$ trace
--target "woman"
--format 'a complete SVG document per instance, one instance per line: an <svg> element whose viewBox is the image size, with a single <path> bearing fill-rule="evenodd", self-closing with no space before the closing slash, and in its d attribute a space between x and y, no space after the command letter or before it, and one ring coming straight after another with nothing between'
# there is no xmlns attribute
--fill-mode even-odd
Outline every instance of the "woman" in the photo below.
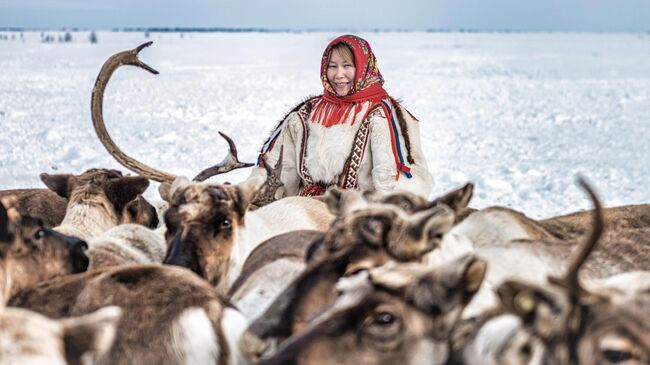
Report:
<svg viewBox="0 0 650 365"><path fill-rule="evenodd" d="M384 81L379 71L375 57L368 43L362 38L352 35L343 35L333 40L326 48L321 63L321 78L324 88L323 95L310 98L292 110L279 124L263 146L257 166L251 174L251 179L266 175L264 163L275 165L283 148L282 171L282 180L284 184L284 196L315 196L323 194L328 187L336 185L345 189L373 189L381 191L408 190L426 197L430 194L433 184L421 147L418 121L382 88Z"/></svg>

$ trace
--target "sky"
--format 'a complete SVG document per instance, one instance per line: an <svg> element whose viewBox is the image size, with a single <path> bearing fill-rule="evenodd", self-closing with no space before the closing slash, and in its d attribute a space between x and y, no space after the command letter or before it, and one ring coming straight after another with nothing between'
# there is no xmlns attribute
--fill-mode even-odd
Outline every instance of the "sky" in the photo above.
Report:
<svg viewBox="0 0 650 365"><path fill-rule="evenodd" d="M291 29L404 29L412 30L453 29L571 32L650 32L650 0L399 0L328 0L322 1L300 0L50 0L0 0L0 28L16 27L43 28L77 27L103 29L131 27L217 27Z"/></svg>

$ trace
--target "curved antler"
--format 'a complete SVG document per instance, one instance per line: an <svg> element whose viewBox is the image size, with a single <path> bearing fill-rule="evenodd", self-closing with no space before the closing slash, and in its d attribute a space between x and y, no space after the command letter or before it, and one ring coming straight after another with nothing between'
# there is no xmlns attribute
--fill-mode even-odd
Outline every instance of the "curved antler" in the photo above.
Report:
<svg viewBox="0 0 650 365"><path fill-rule="evenodd" d="M148 71L153 74L160 73L138 59L138 53L143 49L151 45L154 42L147 42L131 50L118 53L110 57L104 64L97 78L92 92L91 101L91 112L94 128L101 142L107 150L120 164L146 178L160 182L172 182L177 176L157 170L146 165L125 154L115 143L107 132L103 117L103 102L104 92L110 78L116 69L123 65L129 65L139 67Z"/></svg>
<svg viewBox="0 0 650 365"><path fill-rule="evenodd" d="M104 64L98 76L93 89L91 99L91 112L94 128L100 140L111 156L115 158L120 164L142 176L158 182L173 182L176 176L150 167L125 154L115 143L107 132L103 117L103 99L106 86L114 71L123 65L130 65L142 68L154 74L158 74L158 72L138 59L138 55L141 50L151 45L154 42L147 42L131 50L118 53L110 57ZM227 141L230 149L230 153L223 162L205 170L195 177L193 181L203 181L212 176L234 170L234 169L253 166L253 164L240 162L237 157L237 151L234 142L223 133L219 132Z"/></svg>
<svg viewBox="0 0 650 365"><path fill-rule="evenodd" d="M277 162L273 169L263 156L263 165L267 173L266 179L263 185L260 187L253 203L258 208L276 201L276 193L278 189L284 186L284 184L281 179L283 155L284 146L281 146Z"/></svg>
<svg viewBox="0 0 650 365"><path fill-rule="evenodd" d="M194 181L200 182L204 181L213 176L234 170L240 168L250 167L255 165L252 163L243 163L238 160L238 154L237 149L232 139L222 132L218 132L227 142L229 146L229 153L223 161L215 165L200 172L193 180Z"/></svg>
<svg viewBox="0 0 650 365"><path fill-rule="evenodd" d="M596 194L586 181L580 176L577 183L588 193L594 205L593 226L593 231L585 243L578 251L570 262L566 274L562 278L554 277L549 277L549 281L567 288L569 292L573 294L581 292L582 288L580 284L578 274L580 269L596 246L601 236L604 229L604 216L601 204Z"/></svg>

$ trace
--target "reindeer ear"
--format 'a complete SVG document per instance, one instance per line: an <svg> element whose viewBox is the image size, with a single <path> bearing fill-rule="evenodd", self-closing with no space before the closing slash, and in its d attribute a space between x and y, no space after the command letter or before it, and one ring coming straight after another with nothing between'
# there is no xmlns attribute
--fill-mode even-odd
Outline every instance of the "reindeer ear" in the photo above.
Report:
<svg viewBox="0 0 650 365"><path fill-rule="evenodd" d="M137 198L127 203L123 211L123 223L130 223L139 224L149 228L154 229L158 226L159 221L156 208L152 205L140 194Z"/></svg>
<svg viewBox="0 0 650 365"><path fill-rule="evenodd" d="M164 200L163 201L170 203L171 199L171 186L172 184L168 182L161 182L158 189L160 197Z"/></svg>
<svg viewBox="0 0 650 365"><path fill-rule="evenodd" d="M69 174L56 174L52 175L45 173L41 173L40 176L41 181L47 186L47 188L54 192L60 196L67 199L69 198L68 194L69 190L68 188L72 179L74 179L74 176Z"/></svg>
<svg viewBox="0 0 650 365"><path fill-rule="evenodd" d="M138 176L129 176L127 177L123 177L110 182L106 193L111 202L114 204L116 211L121 213L126 205L127 204L145 191L149 185L149 180L146 178Z"/></svg>
<svg viewBox="0 0 650 365"><path fill-rule="evenodd" d="M237 200L236 204L240 217L243 217L251 204L255 198L259 190L264 184L264 178L252 178L236 185L237 196Z"/></svg>
<svg viewBox="0 0 650 365"><path fill-rule="evenodd" d="M323 199L331 213L336 216L341 216L353 210L362 208L367 205L367 201L361 192L354 190L343 190L337 187L334 187L329 189Z"/></svg>
<svg viewBox="0 0 650 365"><path fill-rule="evenodd" d="M431 205L438 205L443 204L448 206L453 209L457 214L467 208L473 194L473 187L474 187L472 183L468 183L460 188L447 193L444 195L432 201Z"/></svg>
<svg viewBox="0 0 650 365"><path fill-rule="evenodd" d="M12 238L10 233L9 232L9 219L7 211L5 207L0 200L0 242L10 242Z"/></svg>
<svg viewBox="0 0 650 365"><path fill-rule="evenodd" d="M98 357L107 352L112 346L117 330L118 323L121 316L121 309L116 306L111 306L100 309L95 312L84 316L66 319L61 321L64 332L64 339L66 359L68 363L84 364L89 363L95 363Z"/></svg>
<svg viewBox="0 0 650 365"><path fill-rule="evenodd" d="M332 214L337 215L339 214L340 207L343 190L337 187L333 187L328 189L326 193L322 196L322 201L327 205L328 209Z"/></svg>
<svg viewBox="0 0 650 365"><path fill-rule="evenodd" d="M183 176L179 176L174 179L174 181L170 184L166 182L160 185L159 190L162 199L169 203L171 203L173 197L176 192L180 189L185 187L191 183L187 177Z"/></svg>
<svg viewBox="0 0 650 365"><path fill-rule="evenodd" d="M431 310L433 315L440 315L452 310L465 307L480 288L487 269L487 263L473 255L465 255L451 262L429 270L424 274L418 276L414 284L407 288L407 295L417 307L423 310Z"/></svg>
<svg viewBox="0 0 650 365"><path fill-rule="evenodd" d="M483 260L475 258L471 258L465 267L462 277L462 286L464 293L464 300L465 304L469 303L473 297L479 290L485 276L487 269L487 262Z"/></svg>

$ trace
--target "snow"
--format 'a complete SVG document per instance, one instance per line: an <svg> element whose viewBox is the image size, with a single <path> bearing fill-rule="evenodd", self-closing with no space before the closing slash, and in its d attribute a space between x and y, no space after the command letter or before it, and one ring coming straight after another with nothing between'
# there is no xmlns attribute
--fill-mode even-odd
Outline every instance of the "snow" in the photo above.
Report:
<svg viewBox="0 0 650 365"><path fill-rule="evenodd" d="M650 202L650 36L642 34L477 34L455 33L359 33L372 44L390 94L400 99L420 121L425 154L436 182L432 197L471 181L476 185L471 207L502 205L520 210L534 218L547 217L590 207L590 203L574 182L579 173L589 178L607 206ZM142 33L97 32L99 43L90 45L87 32L73 32L73 43L40 43L40 32L24 33L24 40L0 40L0 189L42 187L38 176L40 172L77 174L94 167L125 169L111 158L94 134L90 114L90 94L100 66L111 55L152 39L154 45L141 53L140 59L161 72L157 77L133 67L118 70L107 88L104 105L107 128L121 149L143 162L174 174L191 176L222 159L228 148L216 131L223 131L236 141L242 161L255 161L259 147L281 116L306 96L322 92L318 72L322 49L336 33L194 33L152 33L148 40ZM213 180L241 182L250 172L242 169ZM158 199L156 183L145 194L149 199Z"/></svg>

